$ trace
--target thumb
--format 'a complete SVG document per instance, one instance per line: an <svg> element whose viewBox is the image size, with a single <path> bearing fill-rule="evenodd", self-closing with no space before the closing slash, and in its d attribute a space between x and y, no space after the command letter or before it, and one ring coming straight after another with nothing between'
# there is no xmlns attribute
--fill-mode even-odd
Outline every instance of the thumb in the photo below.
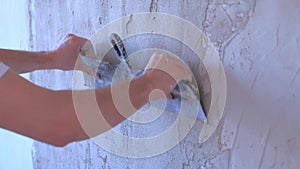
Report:
<svg viewBox="0 0 300 169"><path fill-rule="evenodd" d="M87 40L83 47L81 49L80 54L91 58L95 59L97 58L95 50L93 45L90 40Z"/></svg>
<svg viewBox="0 0 300 169"><path fill-rule="evenodd" d="M94 77L95 78L97 78L97 72L92 69L88 66L80 59L79 59L77 64L75 68L77 70L79 70L88 74Z"/></svg>

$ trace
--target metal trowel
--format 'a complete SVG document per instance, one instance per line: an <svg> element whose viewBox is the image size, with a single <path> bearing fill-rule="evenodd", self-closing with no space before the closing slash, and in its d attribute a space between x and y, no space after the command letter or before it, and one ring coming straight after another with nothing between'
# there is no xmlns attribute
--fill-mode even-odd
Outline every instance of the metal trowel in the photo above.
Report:
<svg viewBox="0 0 300 169"><path fill-rule="evenodd" d="M198 111L196 116L197 118L203 120L204 122L208 119L201 105L200 100L200 96L198 90L197 82L193 81L193 83L184 81L181 81L175 88L172 92L171 94L173 98L173 102L177 100L180 100L177 104L181 102L183 100L181 99L190 100L192 99L190 95L180 91L184 89L188 89L187 88L194 93L194 97L196 97L196 103L197 111ZM114 33L110 35L110 44L111 44L116 57L117 57L120 62L123 63L128 66L129 69L134 69L134 67L130 64L129 57L125 48L124 44L122 40L117 34ZM118 66L118 64L103 63L101 62L98 67L97 72L100 80L107 81L111 81L113 75L115 71ZM135 74L135 76L139 76L143 73L143 69ZM170 103L171 105L167 105L166 109L171 109L172 112L172 104L174 105L174 103ZM187 114L189 117L189 112ZM178 110L174 110L175 112Z"/></svg>

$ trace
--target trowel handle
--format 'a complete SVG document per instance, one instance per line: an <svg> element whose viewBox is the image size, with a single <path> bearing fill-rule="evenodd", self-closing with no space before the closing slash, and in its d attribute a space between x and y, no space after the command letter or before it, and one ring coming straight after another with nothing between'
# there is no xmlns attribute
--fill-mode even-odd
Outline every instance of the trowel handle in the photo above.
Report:
<svg viewBox="0 0 300 169"><path fill-rule="evenodd" d="M124 59L130 69L131 67L128 60L128 55L125 49L125 47L121 38L116 33L112 33L110 36L110 42L113 47L114 51L120 62L124 61Z"/></svg>

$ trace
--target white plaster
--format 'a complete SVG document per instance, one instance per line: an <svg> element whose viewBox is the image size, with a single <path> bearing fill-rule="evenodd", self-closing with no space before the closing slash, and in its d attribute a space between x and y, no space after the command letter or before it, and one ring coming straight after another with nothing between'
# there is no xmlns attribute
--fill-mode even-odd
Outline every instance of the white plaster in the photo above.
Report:
<svg viewBox="0 0 300 169"><path fill-rule="evenodd" d="M267 0L261 1L249 0L237 1L233 0L185 1L143 1L107 0L99 1L95 0L72 2L74 1L52 1L32 1L32 19L39 24L32 25L33 35L31 42L35 50L46 50L53 47L65 33L71 32L89 37L99 29L109 22L122 16L150 10L170 13L187 19L204 31L209 37L220 53L226 72L228 88L225 116L213 136L203 145L198 144L197 139L203 124L197 122L188 135L180 144L169 151L156 157L141 159L122 158L107 152L98 147L90 141L74 143L64 148L60 149L36 142L33 158L35 168L192 168L231 168L235 169L272 168L300 168L298 158L300 154L299 120L300 82L299 32L300 28L299 13L300 2L296 0ZM32 79L40 84L57 89L68 87L68 78L70 74L58 71L52 72L37 72L32 75ZM118 126L123 133L143 137L145 132L152 132L153 128L140 128L126 121ZM171 123L175 115L171 114L155 124L162 128ZM170 50L185 54L189 52L171 43L169 43ZM151 45L150 41L146 39L144 45ZM156 44L165 45L157 39ZM129 24L127 29L131 29Z"/></svg>

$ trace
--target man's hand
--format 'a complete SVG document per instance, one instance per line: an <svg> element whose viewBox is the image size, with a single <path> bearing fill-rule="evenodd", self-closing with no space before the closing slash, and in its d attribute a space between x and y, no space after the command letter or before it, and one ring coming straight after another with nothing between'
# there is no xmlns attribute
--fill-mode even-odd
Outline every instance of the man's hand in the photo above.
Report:
<svg viewBox="0 0 300 169"><path fill-rule="evenodd" d="M32 52L13 50L4 49L0 49L0 61L4 63L10 67L10 69L17 73L25 73L37 70L54 69L69 70L73 70L75 69L80 70L92 75L97 74L94 72L86 65L80 60L79 56L80 54L84 55L88 55L90 57L96 57L91 42L86 39L70 34L65 36L59 46L55 49L51 51L43 52Z"/></svg>
<svg viewBox="0 0 300 169"><path fill-rule="evenodd" d="M149 74L149 79L150 79L149 83L151 83L153 90L156 89L163 91L167 98L171 98L171 91L175 88L177 83L182 80L186 80L191 79L192 75L187 65L186 65L178 58L176 58L166 53L154 53L151 57L145 69L145 73Z"/></svg>
<svg viewBox="0 0 300 169"><path fill-rule="evenodd" d="M67 34L62 40L58 47L51 52L50 51L50 56L52 60L53 64L53 67L58 69L65 70L73 70L75 69L80 70L89 74L95 76L96 73L85 64L82 61L79 57L80 54L84 55L87 51L86 52L87 48L92 48L92 45L90 41L84 38L82 38L72 34ZM77 66L75 66L76 61L77 62Z"/></svg>

